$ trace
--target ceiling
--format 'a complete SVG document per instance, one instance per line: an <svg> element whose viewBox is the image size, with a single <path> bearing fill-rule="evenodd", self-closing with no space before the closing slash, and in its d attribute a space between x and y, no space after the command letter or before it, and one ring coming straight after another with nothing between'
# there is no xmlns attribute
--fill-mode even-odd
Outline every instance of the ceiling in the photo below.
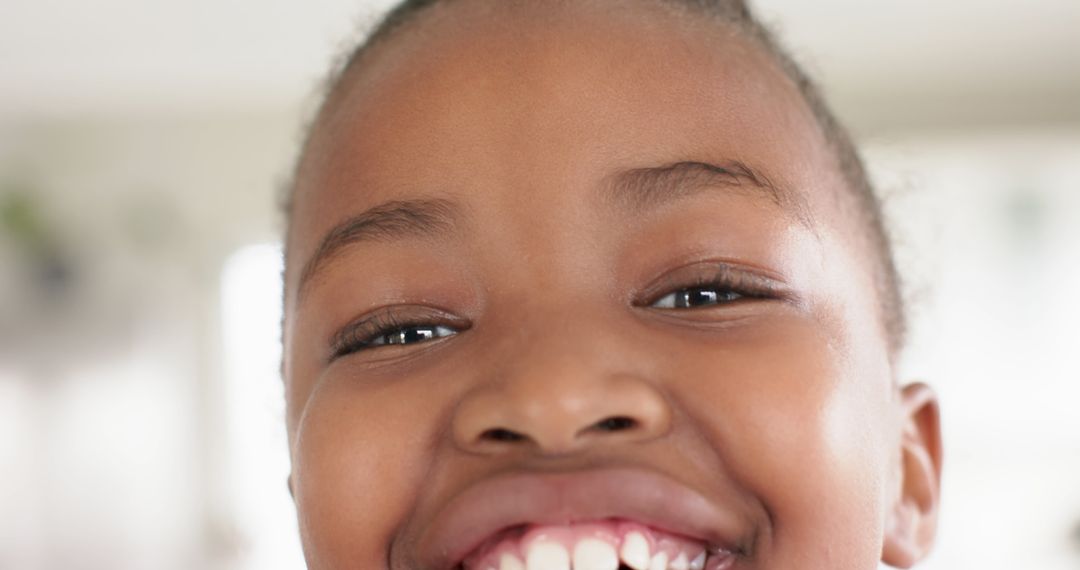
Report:
<svg viewBox="0 0 1080 570"><path fill-rule="evenodd" d="M297 110L334 55L391 3L387 0L188 0L184 1L110 0L6 0L0 8L0 121L45 117L260 109ZM1033 124L1080 124L1080 3L1076 0L821 0L757 0L759 12L781 30L784 39L812 69L842 112L862 130L889 129L897 126Z"/></svg>

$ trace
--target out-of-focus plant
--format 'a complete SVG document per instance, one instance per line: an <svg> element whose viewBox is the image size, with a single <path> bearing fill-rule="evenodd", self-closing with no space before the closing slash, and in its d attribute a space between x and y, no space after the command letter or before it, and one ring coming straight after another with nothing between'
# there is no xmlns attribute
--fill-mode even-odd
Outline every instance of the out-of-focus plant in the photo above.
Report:
<svg viewBox="0 0 1080 570"><path fill-rule="evenodd" d="M61 295L70 283L72 276L70 264L66 262L60 242L48 226L38 204L33 198L34 194L24 186L13 184L6 184L0 192L0 234L13 246L19 262L29 273L34 286L38 287L41 294Z"/></svg>

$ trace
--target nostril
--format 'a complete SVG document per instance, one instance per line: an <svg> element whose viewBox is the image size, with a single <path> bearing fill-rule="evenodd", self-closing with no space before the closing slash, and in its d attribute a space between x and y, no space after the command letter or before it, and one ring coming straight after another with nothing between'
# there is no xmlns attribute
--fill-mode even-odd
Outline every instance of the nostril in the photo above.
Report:
<svg viewBox="0 0 1080 570"><path fill-rule="evenodd" d="M612 416L594 424L593 428L602 431L623 431L632 429L637 427L638 423L635 419L623 416Z"/></svg>
<svg viewBox="0 0 1080 570"><path fill-rule="evenodd" d="M516 442L526 439L523 435L504 428L492 428L485 431L481 434L480 439L484 440L502 442Z"/></svg>

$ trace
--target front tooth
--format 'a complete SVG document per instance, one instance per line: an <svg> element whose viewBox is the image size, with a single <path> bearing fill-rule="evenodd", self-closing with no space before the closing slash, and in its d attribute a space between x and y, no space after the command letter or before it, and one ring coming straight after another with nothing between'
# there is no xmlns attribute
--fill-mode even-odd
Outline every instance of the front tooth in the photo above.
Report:
<svg viewBox="0 0 1080 570"><path fill-rule="evenodd" d="M528 549L526 560L526 570L570 570L570 559L569 554L566 549L561 544L541 540L534 543Z"/></svg>
<svg viewBox="0 0 1080 570"><path fill-rule="evenodd" d="M671 561L669 568L671 570L689 570L689 563L687 557L685 553L680 553L675 559Z"/></svg>
<svg viewBox="0 0 1080 570"><path fill-rule="evenodd" d="M649 567L650 557L648 541L642 533L634 531L627 534L624 539L621 549L620 554L622 561L628 566L634 570L647 570Z"/></svg>
<svg viewBox="0 0 1080 570"><path fill-rule="evenodd" d="M703 570L706 558L706 553L702 552L699 556L694 559L690 564L690 570Z"/></svg>
<svg viewBox="0 0 1080 570"><path fill-rule="evenodd" d="M576 544L573 554L573 570L617 570L619 563L618 557L613 546L601 540L593 538L585 538Z"/></svg>
<svg viewBox="0 0 1080 570"><path fill-rule="evenodd" d="M500 560L499 570L525 570L525 567L521 560L516 556L510 553L503 553Z"/></svg>
<svg viewBox="0 0 1080 570"><path fill-rule="evenodd" d="M652 558L648 567L648 570L668 570L667 566L668 558L667 554L663 552L659 552Z"/></svg>

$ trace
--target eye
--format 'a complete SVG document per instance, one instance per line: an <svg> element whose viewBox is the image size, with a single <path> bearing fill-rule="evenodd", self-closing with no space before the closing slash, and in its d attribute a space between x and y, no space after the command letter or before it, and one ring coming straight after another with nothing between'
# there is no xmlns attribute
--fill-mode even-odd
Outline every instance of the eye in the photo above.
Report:
<svg viewBox="0 0 1080 570"><path fill-rule="evenodd" d="M355 353L395 348L403 349L415 345L434 341L456 335L468 326L460 320L437 310L425 308L419 311L416 307L395 307L377 311L346 326L331 338L331 354L330 361Z"/></svg>
<svg viewBox="0 0 1080 570"><path fill-rule="evenodd" d="M760 272L726 262L708 261L684 266L667 273L643 290L638 306L668 311L672 310L705 309L754 301L787 300L792 298L786 287L776 278L764 275Z"/></svg>
<svg viewBox="0 0 1080 570"><path fill-rule="evenodd" d="M747 296L724 286L705 286L681 289L664 295L652 303L650 307L666 309L697 308L734 302Z"/></svg>
<svg viewBox="0 0 1080 570"><path fill-rule="evenodd" d="M427 341L452 335L458 332L449 327L438 325L421 325L417 326L408 326L379 334L365 343L369 347L388 345L404 345Z"/></svg>

